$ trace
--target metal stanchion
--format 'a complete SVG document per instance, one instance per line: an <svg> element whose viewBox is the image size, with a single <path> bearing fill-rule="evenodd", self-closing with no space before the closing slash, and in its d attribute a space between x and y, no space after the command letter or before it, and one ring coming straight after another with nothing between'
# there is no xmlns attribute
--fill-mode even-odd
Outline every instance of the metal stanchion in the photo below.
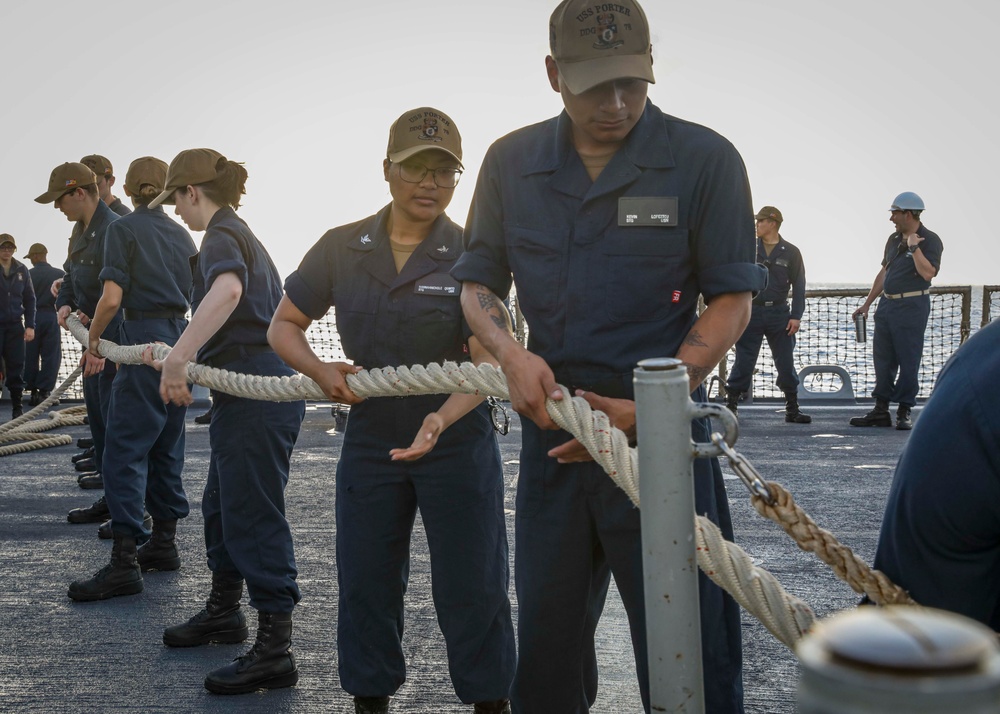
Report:
<svg viewBox="0 0 1000 714"><path fill-rule="evenodd" d="M798 691L798 711L802 714L989 714L1000 712L1000 648L995 632L968 618L940 610L907 606L882 607L866 607L836 615L818 624L814 632L801 640L797 648L801 669Z"/></svg>
<svg viewBox="0 0 1000 714"><path fill-rule="evenodd" d="M697 565L694 531L694 489L692 467L694 452L691 437L691 406L687 370L679 360L665 358L643 360L634 372L640 483L641 516L647 644L652 712L704 713L704 700Z"/></svg>

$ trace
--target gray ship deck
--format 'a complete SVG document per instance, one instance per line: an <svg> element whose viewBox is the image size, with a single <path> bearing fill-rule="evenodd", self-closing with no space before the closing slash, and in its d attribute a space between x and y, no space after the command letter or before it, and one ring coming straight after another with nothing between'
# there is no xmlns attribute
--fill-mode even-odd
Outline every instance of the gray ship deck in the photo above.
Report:
<svg viewBox="0 0 1000 714"><path fill-rule="evenodd" d="M242 653L248 645L219 645L189 649L167 649L160 640L163 626L184 620L201 607L211 579L204 563L200 500L208 465L208 428L190 421L203 410L196 405L189 412L185 481L193 512L178 530L184 565L178 572L147 574L143 594L96 603L74 603L66 597L67 583L106 564L111 543L96 538L96 525L68 525L66 511L92 502L101 492L79 490L69 461L76 447L49 449L0 459L0 538L3 550L0 595L0 712L350 712L350 698L339 688L335 645L337 593L334 559L333 476L341 438L334 430L329 405L310 405L294 459L286 506L294 534L303 599L295 614L294 646L301 677L295 688L233 697L213 696L202 687L203 674ZM869 408L802 405L814 418L812 425L785 424L775 402L741 408L741 434L737 448L750 458L765 478L783 483L814 519L870 563L894 466L909 433L889 429L851 429L848 418ZM453 694L431 600L426 542L419 522L414 534L404 642L409 678L394 700L394 712L471 712ZM777 526L755 514L742 483L724 465L738 542L791 592L809 603L820 617L854 605L858 597L814 557L801 551ZM747 713L794 712L796 658L748 614L744 614L744 676ZM615 593L611 594L598 634L601 681L595 712L640 712L625 614ZM515 414L510 435L501 439L507 484L508 526L511 532L520 435ZM75 437L87 434L84 426L65 430Z"/></svg>

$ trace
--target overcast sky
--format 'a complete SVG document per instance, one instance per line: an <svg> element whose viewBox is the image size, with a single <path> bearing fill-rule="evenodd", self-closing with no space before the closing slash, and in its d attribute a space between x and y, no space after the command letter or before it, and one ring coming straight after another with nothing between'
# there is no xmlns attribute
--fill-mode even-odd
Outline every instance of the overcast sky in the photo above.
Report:
<svg viewBox="0 0 1000 714"><path fill-rule="evenodd" d="M33 241L46 243L52 263L63 263L70 227L60 212L31 200L45 190L52 167L96 152L112 159L121 186L129 161L146 154L170 161L179 150L206 145L247 166L249 177L243 215L286 276L326 229L370 215L390 200L381 172L389 124L404 111L422 105L436 106L453 117L463 136L467 171L448 213L463 224L483 153L492 141L515 128L553 116L562 106L544 76L548 17L556 2L474 0L256 3L174 0L168 3L56 2L5 2L0 9L0 231L15 235L19 258ZM756 208L775 204L786 216L781 234L802 249L810 283L871 282L890 231L888 206L899 191L916 191L926 200L925 224L941 235L945 248L938 285L1000 283L1000 251L991 217L997 203L1000 156L995 109L1000 62L995 39L1000 29L1000 5L984 0L916 3L911 0L844 0L834 3L787 0L692 1L646 0L652 30L657 81L649 97L667 113L712 127L733 141L747 164Z"/></svg>

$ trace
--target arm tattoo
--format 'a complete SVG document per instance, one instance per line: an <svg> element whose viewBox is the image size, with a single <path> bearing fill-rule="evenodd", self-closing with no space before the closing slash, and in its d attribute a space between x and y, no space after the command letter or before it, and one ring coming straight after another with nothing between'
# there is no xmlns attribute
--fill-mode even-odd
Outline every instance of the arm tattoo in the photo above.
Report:
<svg viewBox="0 0 1000 714"><path fill-rule="evenodd" d="M712 373L712 368L697 365L687 362L682 362L687 369L688 370L689 378L693 384L699 385Z"/></svg>
<svg viewBox="0 0 1000 714"><path fill-rule="evenodd" d="M699 331L695 329L692 329L685 338L684 343L685 345L697 347L708 347L707 343L705 343Z"/></svg>
<svg viewBox="0 0 1000 714"><path fill-rule="evenodd" d="M475 289L476 295L481 309L486 312L495 325L502 330L512 334L513 332L513 327L508 310L494 293L487 287L481 284L476 284Z"/></svg>

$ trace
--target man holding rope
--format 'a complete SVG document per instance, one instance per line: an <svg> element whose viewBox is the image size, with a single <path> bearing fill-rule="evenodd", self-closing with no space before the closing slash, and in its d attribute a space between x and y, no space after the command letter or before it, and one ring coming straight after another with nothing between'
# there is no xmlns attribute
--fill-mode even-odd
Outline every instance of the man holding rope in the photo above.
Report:
<svg viewBox="0 0 1000 714"><path fill-rule="evenodd" d="M640 359L675 355L687 365L695 400L705 398L701 383L742 333L750 314L751 294L765 286L765 270L755 265L753 212L743 160L728 141L710 130L663 114L645 98L653 76L649 30L643 10L634 0L622 0L608 13L584 0L564 0L551 16L547 76L566 109L557 117L497 140L484 160L465 233L467 250L451 273L463 282L462 307L476 336L502 364L514 408L524 416L521 470L516 502L515 581L519 606L519 658L511 699L514 712L588 711L598 695L594 635L613 571L629 618L643 706L650 711L639 513L577 441L558 429L546 411L546 398L563 399L562 384L607 414L616 427L635 434L632 370ZM700 588L707 712L742 713L741 646L738 606L702 574ZM696 507L733 536L719 462L702 459L695 464ZM503 303L513 283L530 329L528 352L503 329ZM696 441L708 441L708 425L703 419L692 426ZM698 294L704 295L708 308L697 316Z"/></svg>

